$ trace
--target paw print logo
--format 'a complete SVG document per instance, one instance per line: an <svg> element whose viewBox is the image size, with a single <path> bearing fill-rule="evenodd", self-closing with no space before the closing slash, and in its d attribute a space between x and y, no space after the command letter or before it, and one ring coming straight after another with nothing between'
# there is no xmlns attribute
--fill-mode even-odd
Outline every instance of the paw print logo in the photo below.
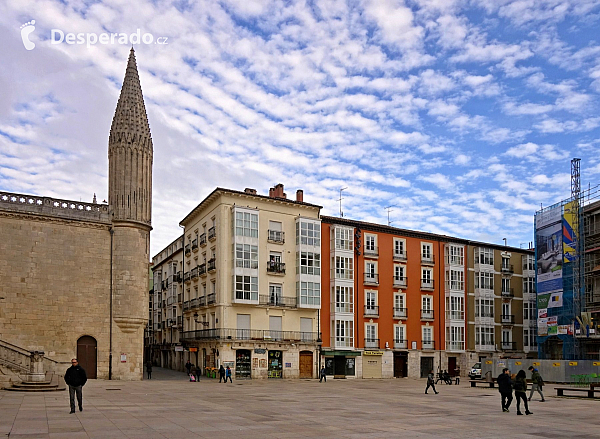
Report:
<svg viewBox="0 0 600 439"><path fill-rule="evenodd" d="M31 42L29 39L30 34L35 30L35 20L31 20L20 27L21 36L24 46L28 50L33 50L35 47L35 43Z"/></svg>

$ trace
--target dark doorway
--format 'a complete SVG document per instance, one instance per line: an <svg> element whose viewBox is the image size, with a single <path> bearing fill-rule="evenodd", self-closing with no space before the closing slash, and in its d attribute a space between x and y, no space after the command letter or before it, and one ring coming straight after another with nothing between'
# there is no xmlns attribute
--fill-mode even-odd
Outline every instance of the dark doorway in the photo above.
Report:
<svg viewBox="0 0 600 439"><path fill-rule="evenodd" d="M448 357L448 372L453 378L456 374L455 373L457 360L456 357Z"/></svg>
<svg viewBox="0 0 600 439"><path fill-rule="evenodd" d="M346 362L346 357L344 356L335 356L334 359L334 376L345 376Z"/></svg>
<svg viewBox="0 0 600 439"><path fill-rule="evenodd" d="M394 355L394 377L398 378L403 377L407 377L407 353L395 352Z"/></svg>
<svg viewBox="0 0 600 439"><path fill-rule="evenodd" d="M88 379L97 379L97 343L96 339L90 336L81 336L77 342L77 357L80 365L86 372Z"/></svg>
<svg viewBox="0 0 600 439"><path fill-rule="evenodd" d="M299 378L313 378L313 353L310 351L300 351L299 374Z"/></svg>
<svg viewBox="0 0 600 439"><path fill-rule="evenodd" d="M421 379L422 378L424 378L428 376L429 372L433 370L433 357L421 357L420 372Z"/></svg>

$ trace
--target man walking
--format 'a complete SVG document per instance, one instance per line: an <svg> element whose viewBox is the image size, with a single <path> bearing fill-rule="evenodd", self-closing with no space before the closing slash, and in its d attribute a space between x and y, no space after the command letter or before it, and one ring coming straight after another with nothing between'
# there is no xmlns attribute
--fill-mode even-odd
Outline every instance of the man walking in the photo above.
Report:
<svg viewBox="0 0 600 439"><path fill-rule="evenodd" d="M320 371L320 378L319 382L325 381L326 383L326 370L324 365Z"/></svg>
<svg viewBox="0 0 600 439"><path fill-rule="evenodd" d="M232 380L231 375L232 375L230 366L228 365L226 369L226 374L225 383L227 383L228 378L229 380L232 384Z"/></svg>
<svg viewBox="0 0 600 439"><path fill-rule="evenodd" d="M427 394L430 387L432 388L435 394L437 394L440 392L437 392L435 386L435 382L433 370L430 370L430 371L427 378L427 384L425 392L425 394Z"/></svg>
<svg viewBox="0 0 600 439"><path fill-rule="evenodd" d="M191 370L192 366L191 362L188 360L185 365L185 367L187 371L188 377L191 373Z"/></svg>
<svg viewBox="0 0 600 439"><path fill-rule="evenodd" d="M70 408L71 408L70 414L75 413L75 394L77 397L79 411L82 411L82 387L87 383L87 376L85 370L79 365L78 361L75 357L71 362L72 366L67 369L64 378L65 382L69 387Z"/></svg>
<svg viewBox="0 0 600 439"><path fill-rule="evenodd" d="M146 364L147 378L147 379L151 379L152 371L152 363L149 359Z"/></svg>
<svg viewBox="0 0 600 439"><path fill-rule="evenodd" d="M227 382L225 374L225 370L223 366L224 365L220 365L219 372L219 383L221 383L223 379L224 384L225 383Z"/></svg>
<svg viewBox="0 0 600 439"><path fill-rule="evenodd" d="M512 391L512 384L509 370L508 368L504 368L502 373L498 376L497 380L499 391L501 395L502 407L503 412L509 412L509 408L513 399Z"/></svg>
<svg viewBox="0 0 600 439"><path fill-rule="evenodd" d="M536 391L540 394L541 398L541 402L546 402L543 393L542 394L543 381L537 369L532 366L531 365L528 369L532 374L531 378L532 382L532 387L529 396L528 401L531 401L534 391Z"/></svg>

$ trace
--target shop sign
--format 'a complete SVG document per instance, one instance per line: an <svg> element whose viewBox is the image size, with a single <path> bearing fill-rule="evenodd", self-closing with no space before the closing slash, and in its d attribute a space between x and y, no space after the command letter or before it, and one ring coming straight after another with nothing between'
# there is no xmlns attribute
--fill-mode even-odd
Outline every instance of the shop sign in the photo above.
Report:
<svg viewBox="0 0 600 439"><path fill-rule="evenodd" d="M184 350L183 346L175 346L175 352L183 352Z"/></svg>
<svg viewBox="0 0 600 439"><path fill-rule="evenodd" d="M120 361L121 363L125 363L127 361L127 357L125 353L121 353L120 357Z"/></svg>
<svg viewBox="0 0 600 439"><path fill-rule="evenodd" d="M383 351L365 351L364 350L363 355L368 356L378 356L383 355Z"/></svg>
<svg viewBox="0 0 600 439"><path fill-rule="evenodd" d="M256 348L255 350L254 348L254 353L257 354L264 354L266 353L266 349Z"/></svg>
<svg viewBox="0 0 600 439"><path fill-rule="evenodd" d="M189 350L189 352L197 352L198 350L198 348L196 347L190 347Z"/></svg>

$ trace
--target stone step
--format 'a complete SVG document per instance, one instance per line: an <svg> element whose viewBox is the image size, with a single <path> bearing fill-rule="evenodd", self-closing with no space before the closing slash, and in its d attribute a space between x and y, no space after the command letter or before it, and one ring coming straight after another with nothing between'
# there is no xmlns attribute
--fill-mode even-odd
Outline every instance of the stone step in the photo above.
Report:
<svg viewBox="0 0 600 439"><path fill-rule="evenodd" d="M60 388L56 385L51 385L53 386L35 388L31 387L18 387L14 386L12 387L6 388L3 390L9 391L30 392L44 392L57 391L61 391L65 390L64 388Z"/></svg>
<svg viewBox="0 0 600 439"><path fill-rule="evenodd" d="M21 382L13 385L24 386L36 386L40 385L44 386L46 385L50 385L53 383L50 381L40 381L36 382L28 381L23 381Z"/></svg>

